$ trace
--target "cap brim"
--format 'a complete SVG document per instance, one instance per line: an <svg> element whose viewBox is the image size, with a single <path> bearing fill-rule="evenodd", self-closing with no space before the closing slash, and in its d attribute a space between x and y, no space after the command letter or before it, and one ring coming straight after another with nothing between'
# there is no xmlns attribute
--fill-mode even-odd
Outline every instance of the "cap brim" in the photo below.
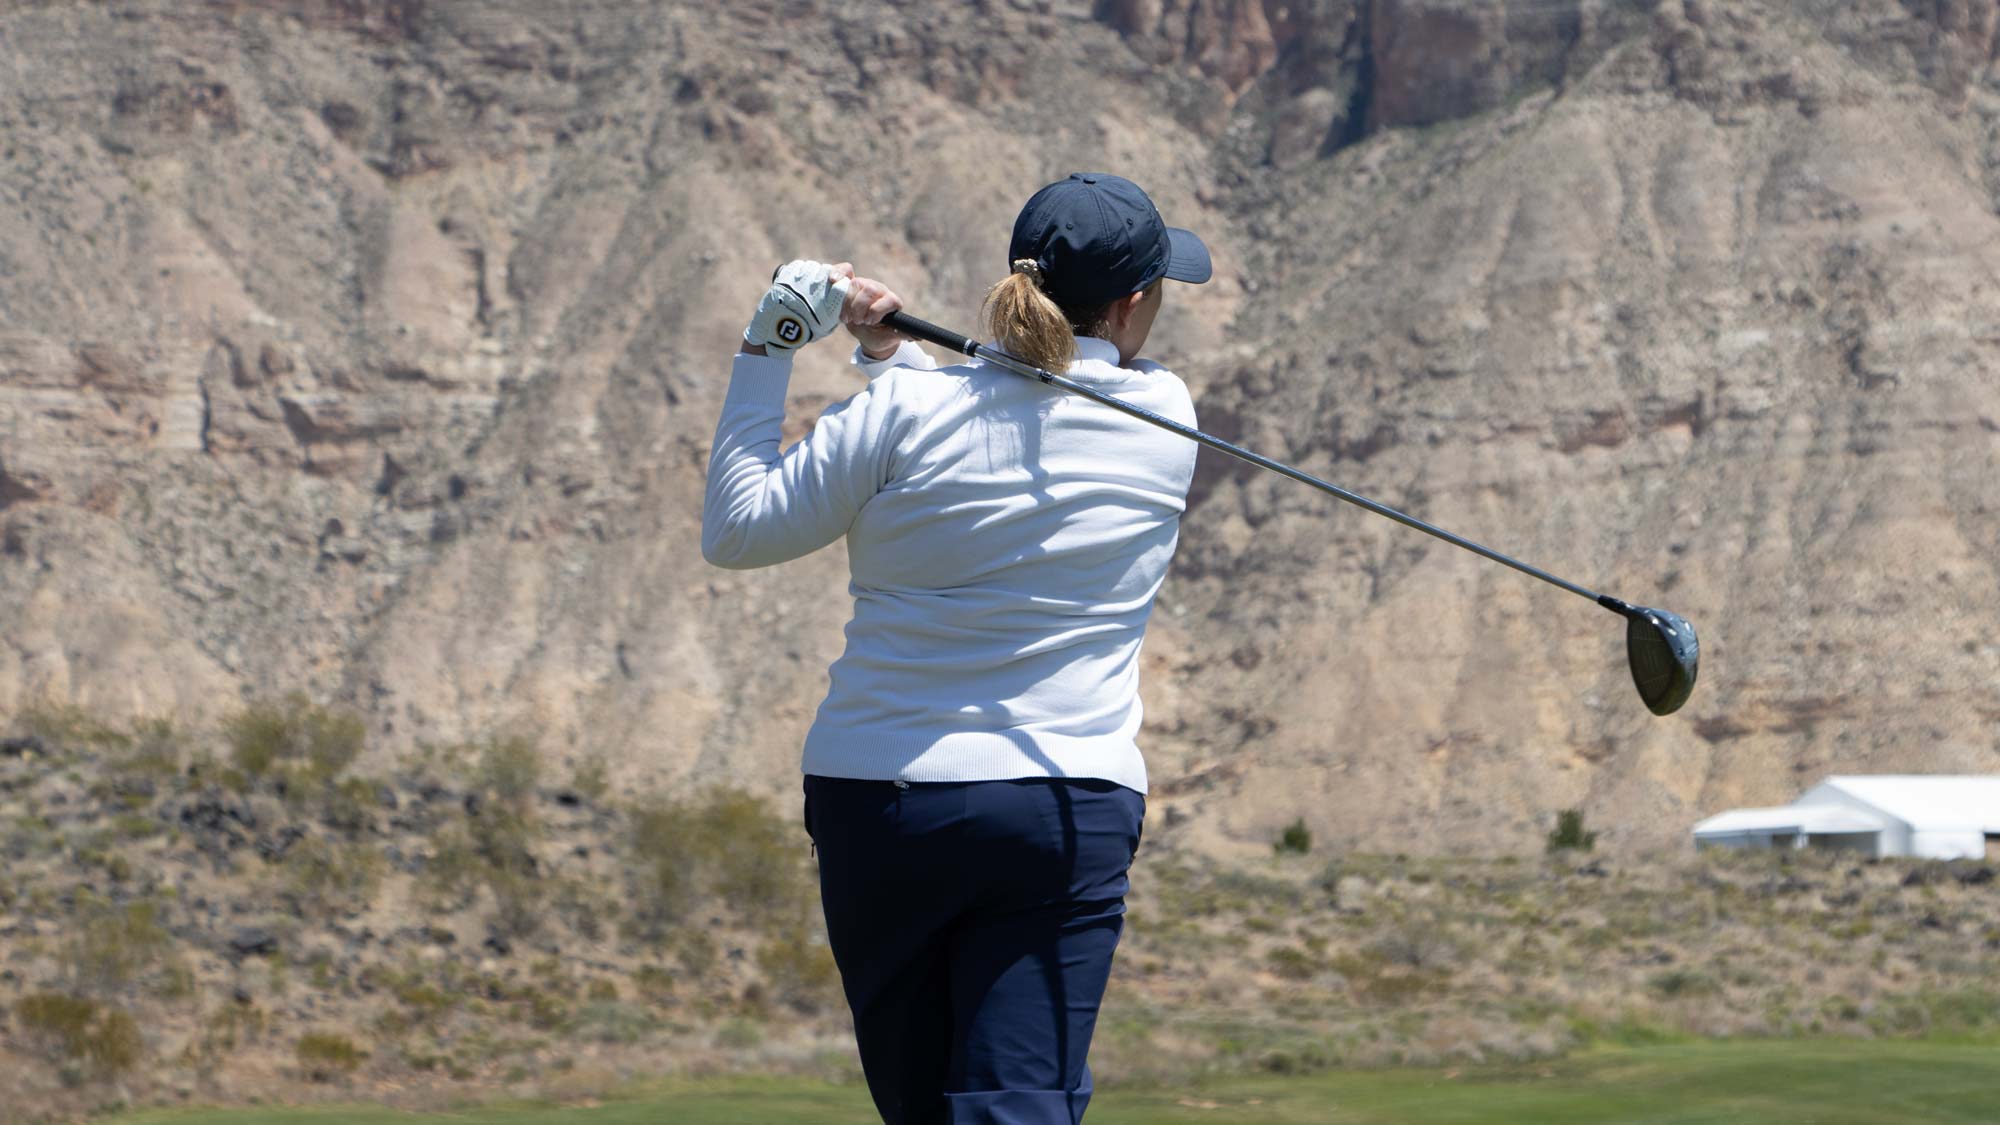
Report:
<svg viewBox="0 0 2000 1125"><path fill-rule="evenodd" d="M1188 230L1168 227L1166 231L1169 245L1168 261L1164 277L1178 281L1198 284L1208 282L1212 276L1212 265L1209 251L1199 238Z"/></svg>

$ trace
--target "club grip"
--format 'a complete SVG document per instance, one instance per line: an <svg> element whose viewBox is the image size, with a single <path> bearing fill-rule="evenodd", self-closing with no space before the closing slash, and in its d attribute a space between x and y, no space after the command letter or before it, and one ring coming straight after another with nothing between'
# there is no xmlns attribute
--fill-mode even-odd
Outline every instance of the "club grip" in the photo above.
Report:
<svg viewBox="0 0 2000 1125"><path fill-rule="evenodd" d="M890 313L883 319L882 324L906 335L944 347L968 356L976 356L979 344L971 338L951 331L898 310Z"/></svg>

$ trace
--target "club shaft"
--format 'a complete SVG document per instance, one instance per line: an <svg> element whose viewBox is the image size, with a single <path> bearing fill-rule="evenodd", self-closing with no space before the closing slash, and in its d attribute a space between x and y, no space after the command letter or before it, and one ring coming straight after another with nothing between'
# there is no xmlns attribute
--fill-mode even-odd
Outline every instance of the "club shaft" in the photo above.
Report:
<svg viewBox="0 0 2000 1125"><path fill-rule="evenodd" d="M1246 462L1316 488L1339 499L1476 554L1584 598L1616 612L1625 611L1624 603L1586 588L1293 467L1088 386L1030 365L1006 352L898 311L890 314L882 323L900 332L999 366L1106 406Z"/></svg>

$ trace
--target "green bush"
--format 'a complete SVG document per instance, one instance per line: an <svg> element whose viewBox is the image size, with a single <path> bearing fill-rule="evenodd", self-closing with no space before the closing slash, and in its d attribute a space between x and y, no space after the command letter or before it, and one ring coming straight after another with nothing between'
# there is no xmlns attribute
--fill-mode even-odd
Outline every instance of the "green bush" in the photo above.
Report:
<svg viewBox="0 0 2000 1125"><path fill-rule="evenodd" d="M824 943L813 940L804 925L787 926L775 937L765 942L757 955L758 965L773 996L802 1014L812 1014L832 1005L839 999L839 974L830 950Z"/></svg>
<svg viewBox="0 0 2000 1125"><path fill-rule="evenodd" d="M714 1042L716 1046L728 1049L744 1050L754 1048L762 1044L764 1037L763 1029L753 1020L738 1018L723 1023L714 1033Z"/></svg>
<svg viewBox="0 0 2000 1125"><path fill-rule="evenodd" d="M352 1074L369 1056L345 1035L321 1032L313 1032L302 1036L295 1045L295 1056L306 1077L314 1082L325 1082Z"/></svg>
<svg viewBox="0 0 2000 1125"><path fill-rule="evenodd" d="M51 1058L68 1058L80 1055L87 1030L97 1015L97 1004L87 999L67 994L45 992L24 997L15 1007L23 1029Z"/></svg>
<svg viewBox="0 0 2000 1125"><path fill-rule="evenodd" d="M16 724L24 733L40 738L56 752L81 748L114 749L128 747L132 740L128 734L104 723L79 705L44 702L29 706L16 718Z"/></svg>
<svg viewBox="0 0 2000 1125"><path fill-rule="evenodd" d="M1300 948L1287 946L1273 949L1267 954L1266 960L1271 972L1285 980L1306 981L1315 977L1322 967L1318 959Z"/></svg>
<svg viewBox="0 0 2000 1125"><path fill-rule="evenodd" d="M1722 990L1719 982L1707 973L1694 969L1673 969L1654 974L1648 981L1649 987L1664 998L1674 998L1713 995Z"/></svg>
<svg viewBox="0 0 2000 1125"><path fill-rule="evenodd" d="M122 1009L99 1004L85 998L63 993L46 992L27 996L16 1005L16 1014L28 1040L53 1062L82 1062L98 1076L106 1077L122 1073L137 1064L143 1052L143 1041L134 1018Z"/></svg>
<svg viewBox="0 0 2000 1125"><path fill-rule="evenodd" d="M508 736L489 739L481 748L478 771L479 782L491 797L519 809L531 807L540 778L541 764L539 751L535 743L521 736Z"/></svg>
<svg viewBox="0 0 2000 1125"><path fill-rule="evenodd" d="M1584 813L1580 807L1558 811L1556 827L1546 836L1546 849L1551 855L1566 850L1587 851L1593 849L1597 833L1584 829Z"/></svg>
<svg viewBox="0 0 2000 1125"><path fill-rule="evenodd" d="M746 792L724 788L688 800L667 802L638 810L631 818L630 848L637 875L634 904L642 934L657 939L705 898L717 898L753 924L794 921L811 901L811 886L801 834L793 824L774 815L764 803Z"/></svg>
<svg viewBox="0 0 2000 1125"><path fill-rule="evenodd" d="M1284 828L1278 840L1273 844L1274 852L1281 855L1287 853L1303 855L1310 852L1312 845L1312 837L1301 816Z"/></svg>
<svg viewBox="0 0 2000 1125"><path fill-rule="evenodd" d="M1442 985L1440 974L1395 964L1378 951L1370 950L1365 952L1340 954L1332 960L1332 968L1342 976L1356 999L1386 1006L1405 1004Z"/></svg>
<svg viewBox="0 0 2000 1125"><path fill-rule="evenodd" d="M364 843L345 844L317 837L299 839L283 856L278 892L299 914L323 918L365 909L372 900L380 884L384 862L376 849Z"/></svg>
<svg viewBox="0 0 2000 1125"><path fill-rule="evenodd" d="M183 740L170 720L162 718L139 721L134 726L129 748L117 765L125 772L157 778L173 777L179 773L184 750Z"/></svg>
<svg viewBox="0 0 2000 1125"><path fill-rule="evenodd" d="M538 932L543 921L545 889L529 867L501 864L489 868L487 884L494 901L494 911L491 921L494 929L509 937L522 938L531 936Z"/></svg>
<svg viewBox="0 0 2000 1125"><path fill-rule="evenodd" d="M593 1000L577 1013L572 1034L587 1040L605 1043L631 1044L643 1038L657 1026L655 1018L643 1007L614 1000Z"/></svg>
<svg viewBox="0 0 2000 1125"><path fill-rule="evenodd" d="M604 755L598 752L592 752L583 756L574 766L570 785L575 791L594 802L602 802L610 792L610 784L608 764Z"/></svg>
<svg viewBox="0 0 2000 1125"><path fill-rule="evenodd" d="M674 999L675 985L673 974L663 967L652 965L643 965L632 972L632 981L635 991L649 1002L657 1005L669 1003Z"/></svg>
<svg viewBox="0 0 2000 1125"><path fill-rule="evenodd" d="M699 839L680 804L639 810L631 816L631 848L638 881L635 906L649 936L661 936L666 924L682 920L701 894L699 868L708 849Z"/></svg>
<svg viewBox="0 0 2000 1125"><path fill-rule="evenodd" d="M363 777L348 777L325 787L321 792L321 817L328 826L350 835L357 835L372 826L374 813L381 805L378 781Z"/></svg>
<svg viewBox="0 0 2000 1125"><path fill-rule="evenodd" d="M157 962L170 944L170 936L159 922L157 904L144 900L118 907L92 899L82 900L65 960L72 978L81 989L101 994L115 993L128 987Z"/></svg>
<svg viewBox="0 0 2000 1125"><path fill-rule="evenodd" d="M423 886L435 910L460 910L474 903L483 889L493 897L493 927L509 937L530 937L541 928L547 894L531 845L540 837L533 818L520 816L503 806L483 806L478 814L440 834L424 871Z"/></svg>
<svg viewBox="0 0 2000 1125"><path fill-rule="evenodd" d="M365 743L365 725L359 716L323 707L310 701L303 693L292 693L281 700L254 703L224 722L224 731L235 768L251 780L283 776L289 784L311 789L327 786L360 755Z"/></svg>
<svg viewBox="0 0 2000 1125"><path fill-rule="evenodd" d="M459 910L473 903L483 889L493 897L493 928L507 936L519 938L535 935L543 924L550 890L533 849L542 836L534 800L540 775L540 757L534 742L515 736L493 738L477 746L431 751L446 767L476 752L473 776L479 800L471 803L464 817L441 830L425 869L424 884L434 909Z"/></svg>

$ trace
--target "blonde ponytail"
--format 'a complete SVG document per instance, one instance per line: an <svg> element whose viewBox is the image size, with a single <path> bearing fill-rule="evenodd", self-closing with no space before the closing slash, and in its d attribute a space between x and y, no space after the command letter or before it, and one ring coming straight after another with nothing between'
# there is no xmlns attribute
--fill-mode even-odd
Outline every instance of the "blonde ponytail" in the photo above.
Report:
<svg viewBox="0 0 2000 1125"><path fill-rule="evenodd" d="M1070 317L1040 288L1032 261L1024 268L1017 262L1017 269L989 290L982 307L982 319L986 332L1004 350L1033 365L1057 373L1065 372L1077 356L1074 331Z"/></svg>

